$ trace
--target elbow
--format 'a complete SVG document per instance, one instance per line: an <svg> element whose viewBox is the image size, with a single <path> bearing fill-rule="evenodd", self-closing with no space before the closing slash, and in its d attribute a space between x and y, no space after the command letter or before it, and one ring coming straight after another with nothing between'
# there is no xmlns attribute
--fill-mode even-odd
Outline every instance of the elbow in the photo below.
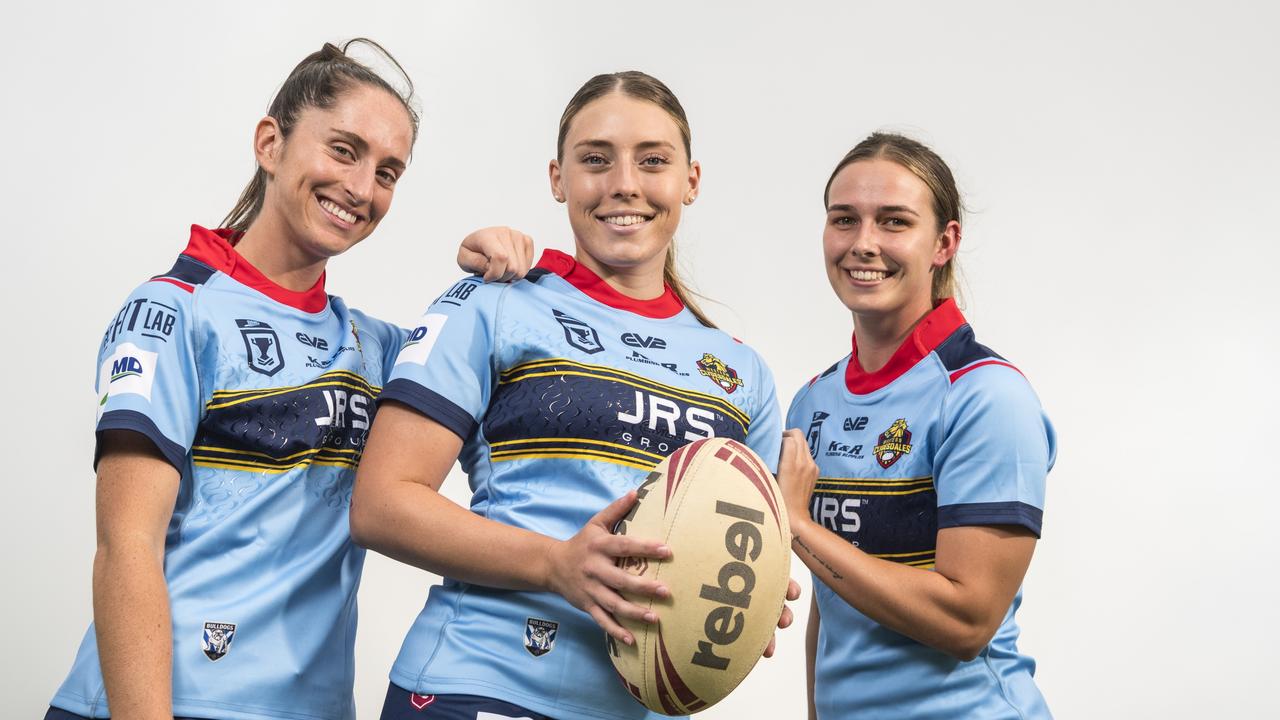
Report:
<svg viewBox="0 0 1280 720"><path fill-rule="evenodd" d="M367 549L378 550L378 520L371 511L367 502L360 502L358 497L353 499L349 512L349 519L350 533L353 541L357 546Z"/></svg>
<svg viewBox="0 0 1280 720"><path fill-rule="evenodd" d="M983 653L989 645L998 627L984 625L967 625L958 629L941 644L936 648L964 663L973 660Z"/></svg>

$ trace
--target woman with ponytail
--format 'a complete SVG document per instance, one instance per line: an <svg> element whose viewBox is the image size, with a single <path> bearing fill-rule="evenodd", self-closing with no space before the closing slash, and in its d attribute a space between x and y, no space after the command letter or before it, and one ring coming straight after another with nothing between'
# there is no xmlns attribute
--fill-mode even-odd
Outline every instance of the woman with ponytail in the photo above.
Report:
<svg viewBox="0 0 1280 720"><path fill-rule="evenodd" d="M640 718L653 716L627 693L610 664L601 628L616 642L635 642L617 618L654 623L657 617L620 595L666 597L668 587L624 572L615 562L622 557L665 558L671 551L659 542L609 534L635 501L635 488L659 461L688 442L712 435L742 440L775 467L782 437L772 375L754 351L714 327L694 305L675 272L673 239L683 211L698 196L701 168L691 157L689 126L679 102L665 85L640 72L592 77L573 97L561 118L556 157L549 168L552 195L567 208L575 249L573 255L547 250L525 281L490 287L464 278L429 307L401 354L384 392L350 510L353 536L362 545L443 576L410 630L393 668L383 718L413 718L429 704L431 717ZM468 475L473 495L467 510L438 493L456 459Z"/></svg>
<svg viewBox="0 0 1280 720"><path fill-rule="evenodd" d="M53 699L46 719L191 717L212 720L352 720L356 594L365 552L351 542L347 514L354 475L379 392L404 339L403 330L354 310L325 290L326 263L367 237L388 212L397 183L408 165L419 122L408 98L346 51L354 41L341 48L328 44L296 65L254 131L253 146L259 168L220 230L192 226L189 242L171 269L140 285L108 323L98 356L97 487L97 550L94 563L94 617L68 677ZM524 239L484 233L467 239L473 250L518 259ZM511 270L502 262L487 264L493 276ZM360 40L396 66L377 43Z"/></svg>

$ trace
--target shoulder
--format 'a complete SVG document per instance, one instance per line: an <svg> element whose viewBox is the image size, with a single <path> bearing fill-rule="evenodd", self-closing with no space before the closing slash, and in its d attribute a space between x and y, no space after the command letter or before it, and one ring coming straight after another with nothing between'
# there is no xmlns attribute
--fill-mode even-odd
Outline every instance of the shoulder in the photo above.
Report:
<svg viewBox="0 0 1280 720"><path fill-rule="evenodd" d="M944 414L952 417L969 416L976 414L1010 417L1025 416L1038 416L1042 413L1039 400L1023 373L1012 363L989 348L976 342L971 328L967 324L936 349L937 355L946 373L948 388L944 404Z"/></svg>
<svg viewBox="0 0 1280 720"><path fill-rule="evenodd" d="M191 316L194 311L195 294L215 274L215 270L182 254L170 269L136 286L108 321L102 340L101 349L126 341L144 345L167 344L174 336L188 333L194 325Z"/></svg>

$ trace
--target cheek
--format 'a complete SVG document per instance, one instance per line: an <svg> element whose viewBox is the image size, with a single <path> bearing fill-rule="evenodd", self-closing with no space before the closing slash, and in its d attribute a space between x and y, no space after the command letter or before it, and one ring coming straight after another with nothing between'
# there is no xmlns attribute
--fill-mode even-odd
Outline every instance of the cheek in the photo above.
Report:
<svg viewBox="0 0 1280 720"><path fill-rule="evenodd" d="M828 228L823 235L823 253L826 264L831 265L838 263L848 250L849 243L847 239L841 236L838 232Z"/></svg>

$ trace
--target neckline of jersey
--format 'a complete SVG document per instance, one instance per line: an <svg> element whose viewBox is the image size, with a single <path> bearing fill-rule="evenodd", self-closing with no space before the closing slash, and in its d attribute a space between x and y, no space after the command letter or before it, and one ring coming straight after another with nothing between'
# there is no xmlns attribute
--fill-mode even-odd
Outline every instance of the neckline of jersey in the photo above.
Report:
<svg viewBox="0 0 1280 720"><path fill-rule="evenodd" d="M952 297L938 303L933 310L922 319L898 348L885 366L874 372L866 372L859 363L856 330L851 339L852 351L845 372L845 385L851 394L865 395L885 387L904 374L932 352L959 328L968 323Z"/></svg>
<svg viewBox="0 0 1280 720"><path fill-rule="evenodd" d="M181 253L227 275L232 279L265 295L273 300L293 308L310 313L319 313L328 307L328 297L325 291L326 273L322 272L321 276L312 287L304 291L292 291L274 282L240 255L234 248L243 233L227 228L209 229L193 224L188 245Z"/></svg>
<svg viewBox="0 0 1280 720"><path fill-rule="evenodd" d="M612 308L623 310L654 319L668 319L680 313L686 307L670 286L664 283L664 292L655 298L642 300L627 296L615 289L591 270L566 253L552 249L545 249L535 267L543 269L555 274L589 297Z"/></svg>

